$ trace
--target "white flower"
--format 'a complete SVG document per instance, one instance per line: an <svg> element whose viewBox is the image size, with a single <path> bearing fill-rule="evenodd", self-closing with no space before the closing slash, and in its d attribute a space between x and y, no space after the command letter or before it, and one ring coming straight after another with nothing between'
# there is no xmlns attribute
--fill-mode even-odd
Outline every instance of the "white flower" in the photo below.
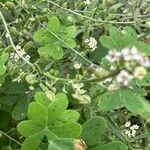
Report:
<svg viewBox="0 0 150 150"><path fill-rule="evenodd" d="M143 56L140 60L140 65L144 67L150 67L150 61L149 57L145 56Z"/></svg>
<svg viewBox="0 0 150 150"><path fill-rule="evenodd" d="M86 5L90 5L91 3L91 1L89 0L85 0L84 3Z"/></svg>
<svg viewBox="0 0 150 150"><path fill-rule="evenodd" d="M97 47L97 42L94 37L90 37L90 38L85 40L85 43L90 47L88 48L92 49L93 52Z"/></svg>
<svg viewBox="0 0 150 150"><path fill-rule="evenodd" d="M139 129L139 126L138 125L134 125L130 127L131 130L135 130Z"/></svg>
<svg viewBox="0 0 150 150"><path fill-rule="evenodd" d="M108 78L103 81L104 84L108 82L111 82L112 81L112 77Z"/></svg>
<svg viewBox="0 0 150 150"><path fill-rule="evenodd" d="M81 64L77 62L74 63L74 68L76 69L80 69L81 68Z"/></svg>
<svg viewBox="0 0 150 150"><path fill-rule="evenodd" d="M110 84L108 87L108 91L111 91L109 92L114 91L118 89L119 89L119 88L118 84L114 83Z"/></svg>
<svg viewBox="0 0 150 150"><path fill-rule="evenodd" d="M31 57L28 55L27 54L25 58L28 62L29 61Z"/></svg>
<svg viewBox="0 0 150 150"><path fill-rule="evenodd" d="M132 130L131 134L133 138L134 136L135 138L136 132L136 130Z"/></svg>
<svg viewBox="0 0 150 150"><path fill-rule="evenodd" d="M119 60L121 56L121 53L114 50L112 50L108 52L108 55L106 55L106 59L110 62L114 62Z"/></svg>
<svg viewBox="0 0 150 150"><path fill-rule="evenodd" d="M79 89L85 86L84 85L83 83L75 83L71 85L73 86L72 87L75 89Z"/></svg>
<svg viewBox="0 0 150 150"><path fill-rule="evenodd" d="M125 134L130 138L132 137L132 135L130 131L129 130L125 130Z"/></svg>
<svg viewBox="0 0 150 150"><path fill-rule="evenodd" d="M129 121L125 123L125 127L130 127L131 123L130 121Z"/></svg>
<svg viewBox="0 0 150 150"><path fill-rule="evenodd" d="M125 70L123 70L117 75L116 80L119 84L123 84L124 86L128 86L129 82L133 77Z"/></svg>
<svg viewBox="0 0 150 150"><path fill-rule="evenodd" d="M21 46L20 45L16 45L16 49L19 50L21 49Z"/></svg>
<svg viewBox="0 0 150 150"><path fill-rule="evenodd" d="M122 51L122 53L124 60L129 61L134 60L134 56L137 55L138 51L134 46L133 48L129 49L131 48L124 48Z"/></svg>
<svg viewBox="0 0 150 150"><path fill-rule="evenodd" d="M6 33L6 38L9 38L10 36L10 34L8 33Z"/></svg>
<svg viewBox="0 0 150 150"><path fill-rule="evenodd" d="M136 67L135 69L134 76L138 79L143 79L146 75L147 74L147 70L143 67Z"/></svg>

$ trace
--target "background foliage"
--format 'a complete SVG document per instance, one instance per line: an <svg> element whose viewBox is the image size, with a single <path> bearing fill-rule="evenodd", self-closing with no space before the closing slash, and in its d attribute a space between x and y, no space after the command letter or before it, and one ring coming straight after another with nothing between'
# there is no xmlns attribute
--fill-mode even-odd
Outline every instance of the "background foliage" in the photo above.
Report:
<svg viewBox="0 0 150 150"><path fill-rule="evenodd" d="M139 52L149 57L150 53L150 4L149 0L95 0L88 1L74 0L2 0L0 2L0 149L5 150L17 150L21 149L26 150L34 150L38 149L47 150L116 150L149 150L150 148L150 106L149 99L150 95L149 88L150 84L149 67L147 70L147 74L142 80L134 79L129 86L121 87L110 91L108 87L110 83L107 79L112 77L112 79L125 67L124 63L120 62L114 65L116 67L114 71L111 70L111 63L105 60L105 56L113 49L120 53L123 48L130 47L136 47ZM129 121L134 125L139 125L134 137L129 137L125 132L126 128L124 124ZM93 50L85 41L92 36L97 42ZM98 70L102 67L105 70ZM133 69L129 69L132 74Z"/></svg>

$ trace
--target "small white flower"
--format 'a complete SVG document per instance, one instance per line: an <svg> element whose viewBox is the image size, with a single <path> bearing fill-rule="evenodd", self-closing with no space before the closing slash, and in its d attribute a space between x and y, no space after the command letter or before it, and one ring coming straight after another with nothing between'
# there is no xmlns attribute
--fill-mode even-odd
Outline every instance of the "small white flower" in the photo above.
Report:
<svg viewBox="0 0 150 150"><path fill-rule="evenodd" d="M89 0L85 0L84 3L86 5L90 5L91 3L91 1Z"/></svg>
<svg viewBox="0 0 150 150"><path fill-rule="evenodd" d="M21 46L20 45L16 45L16 49L19 50L21 49Z"/></svg>
<svg viewBox="0 0 150 150"><path fill-rule="evenodd" d="M129 130L125 130L125 134L130 138L132 137L132 135L130 131Z"/></svg>
<svg viewBox="0 0 150 150"><path fill-rule="evenodd" d="M116 80L119 84L123 84L124 86L128 86L128 85L130 81L133 77L125 70L123 70L117 75Z"/></svg>
<svg viewBox="0 0 150 150"><path fill-rule="evenodd" d="M83 83L75 83L71 85L73 86L72 87L75 89L79 89L85 86L84 85Z"/></svg>
<svg viewBox="0 0 150 150"><path fill-rule="evenodd" d="M124 48L122 51L122 53L124 60L129 61L130 61L134 60L134 56L137 55L138 51L134 46L133 48L129 49L131 48Z"/></svg>
<svg viewBox="0 0 150 150"><path fill-rule="evenodd" d="M106 55L106 59L110 62L114 62L119 60L121 56L121 53L114 50L112 50L108 52L108 55Z"/></svg>
<svg viewBox="0 0 150 150"><path fill-rule="evenodd" d="M9 38L10 36L10 34L8 33L6 33L6 38Z"/></svg>
<svg viewBox="0 0 150 150"><path fill-rule="evenodd" d="M108 91L111 91L109 92L114 91L118 89L119 89L119 88L118 84L114 83L110 84L108 87Z"/></svg>
<svg viewBox="0 0 150 150"><path fill-rule="evenodd" d="M135 138L136 132L136 130L132 130L131 134L133 138L134 136Z"/></svg>
<svg viewBox="0 0 150 150"><path fill-rule="evenodd" d="M130 127L131 130L135 130L139 129L139 126L138 125L134 125Z"/></svg>
<svg viewBox="0 0 150 150"><path fill-rule="evenodd" d="M135 69L134 76L138 79L143 79L146 75L147 74L147 70L143 67L136 67Z"/></svg>
<svg viewBox="0 0 150 150"><path fill-rule="evenodd" d="M112 81L112 77L106 79L102 82L104 83L111 82Z"/></svg>
<svg viewBox="0 0 150 150"><path fill-rule="evenodd" d="M143 56L140 61L140 65L144 67L150 67L150 61L149 57L145 56Z"/></svg>
<svg viewBox="0 0 150 150"><path fill-rule="evenodd" d="M75 70L76 69L80 69L81 67L81 63L75 62L74 65Z"/></svg>
<svg viewBox="0 0 150 150"><path fill-rule="evenodd" d="M87 39L86 38L85 43L88 43L89 41L89 39Z"/></svg>
<svg viewBox="0 0 150 150"><path fill-rule="evenodd" d="M29 61L31 57L28 55L27 54L25 58L28 62Z"/></svg>
<svg viewBox="0 0 150 150"><path fill-rule="evenodd" d="M95 38L94 37L90 37L90 38L85 40L85 43L90 47L88 48L92 49L93 52L97 47L97 42Z"/></svg>
<svg viewBox="0 0 150 150"><path fill-rule="evenodd" d="M125 127L130 127L131 123L130 121L129 121L125 123Z"/></svg>

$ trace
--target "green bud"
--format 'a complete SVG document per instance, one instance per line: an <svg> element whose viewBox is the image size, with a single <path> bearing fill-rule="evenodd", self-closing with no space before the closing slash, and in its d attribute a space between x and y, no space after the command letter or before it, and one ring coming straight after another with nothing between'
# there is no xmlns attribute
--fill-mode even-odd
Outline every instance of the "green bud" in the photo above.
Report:
<svg viewBox="0 0 150 150"><path fill-rule="evenodd" d="M55 70L53 69L52 69L49 71L50 75L54 75L55 74Z"/></svg>
<svg viewBox="0 0 150 150"><path fill-rule="evenodd" d="M34 42L30 41L25 44L24 49L26 52L32 48L33 47L33 43Z"/></svg>
<svg viewBox="0 0 150 150"><path fill-rule="evenodd" d="M18 35L18 33L15 27L11 27L10 29L10 33L13 35Z"/></svg>
<svg viewBox="0 0 150 150"><path fill-rule="evenodd" d="M30 74L26 76L26 81L30 84L34 84L38 82L35 75L31 74Z"/></svg>
<svg viewBox="0 0 150 150"><path fill-rule="evenodd" d="M15 4L13 2L7 1L5 4L6 7L10 10L14 9Z"/></svg>

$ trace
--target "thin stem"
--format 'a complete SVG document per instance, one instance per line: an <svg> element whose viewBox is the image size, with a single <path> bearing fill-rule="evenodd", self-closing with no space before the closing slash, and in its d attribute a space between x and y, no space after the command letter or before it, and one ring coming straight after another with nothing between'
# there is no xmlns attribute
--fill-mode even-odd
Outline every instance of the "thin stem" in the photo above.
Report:
<svg viewBox="0 0 150 150"><path fill-rule="evenodd" d="M5 136L19 145L22 146L22 144L7 134L1 130L0 129L0 133L1 133Z"/></svg>
<svg viewBox="0 0 150 150"><path fill-rule="evenodd" d="M136 22L135 21L121 22L113 21L99 20L86 16L71 10L66 8L62 7L59 5L55 3L50 0L46 0L53 5L66 11L75 15L77 15L86 19L96 22L103 23L116 24L135 24Z"/></svg>
<svg viewBox="0 0 150 150"><path fill-rule="evenodd" d="M44 73L44 76L48 77L50 79L55 80L61 82L66 82L70 83L68 82L73 83L71 82L75 83L79 83L77 82L84 83L93 82L97 82L102 81L108 78L112 77L116 75L120 72L120 70L116 70L112 72L101 77L92 79L86 79L82 80L72 79L68 78L70 79L64 78L60 78L53 76L48 73Z"/></svg>

